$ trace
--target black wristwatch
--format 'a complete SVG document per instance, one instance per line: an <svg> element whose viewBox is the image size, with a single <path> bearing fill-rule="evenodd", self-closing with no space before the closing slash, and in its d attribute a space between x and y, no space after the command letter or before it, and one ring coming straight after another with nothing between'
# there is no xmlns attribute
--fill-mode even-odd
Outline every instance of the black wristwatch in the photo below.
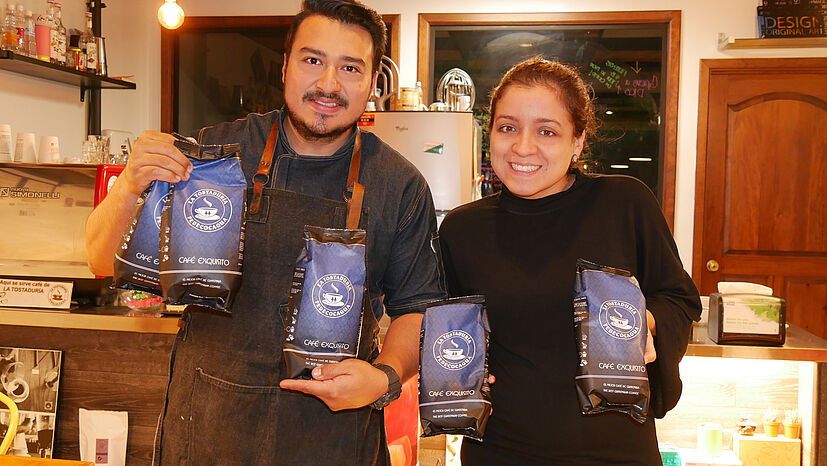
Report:
<svg viewBox="0 0 827 466"><path fill-rule="evenodd" d="M401 384L400 379L396 371L390 366L378 363L372 365L375 367L383 371L388 377L388 391L370 405L372 409L380 410L384 408L401 395Z"/></svg>

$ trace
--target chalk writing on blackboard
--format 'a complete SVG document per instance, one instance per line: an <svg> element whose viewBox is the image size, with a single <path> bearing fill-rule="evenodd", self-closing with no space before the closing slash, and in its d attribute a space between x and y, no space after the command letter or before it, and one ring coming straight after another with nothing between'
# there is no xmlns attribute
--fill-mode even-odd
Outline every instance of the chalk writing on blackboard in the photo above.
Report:
<svg viewBox="0 0 827 466"><path fill-rule="evenodd" d="M646 91L657 88L659 84L658 76L653 74L650 78L644 78L631 80L627 79L624 81L623 85L616 86L617 94L624 94L633 97L644 97Z"/></svg>
<svg viewBox="0 0 827 466"><path fill-rule="evenodd" d="M659 84L659 80L656 74L647 75L637 60L634 66L617 64L607 59L604 63L599 63L590 62L587 76L598 83L619 94L628 96L641 98L645 96L648 91L658 88Z"/></svg>

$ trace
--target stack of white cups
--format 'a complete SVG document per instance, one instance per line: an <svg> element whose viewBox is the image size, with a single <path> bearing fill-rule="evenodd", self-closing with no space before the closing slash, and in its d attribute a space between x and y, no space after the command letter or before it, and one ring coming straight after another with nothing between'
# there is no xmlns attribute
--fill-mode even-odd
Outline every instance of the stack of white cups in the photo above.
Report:
<svg viewBox="0 0 827 466"><path fill-rule="evenodd" d="M40 145L38 153L38 163L60 163L61 161L58 140L57 136L40 136Z"/></svg>
<svg viewBox="0 0 827 466"><path fill-rule="evenodd" d="M26 133L18 132L16 138L16 143L14 157L14 162L29 163L36 163L35 140L35 133Z"/></svg>
<svg viewBox="0 0 827 466"><path fill-rule="evenodd" d="M61 159L58 140L57 136L41 136L39 149L36 153L35 148L36 137L34 133L30 133L18 132L16 136L13 153L12 148L11 126L6 124L0 124L0 162L41 163L60 163Z"/></svg>

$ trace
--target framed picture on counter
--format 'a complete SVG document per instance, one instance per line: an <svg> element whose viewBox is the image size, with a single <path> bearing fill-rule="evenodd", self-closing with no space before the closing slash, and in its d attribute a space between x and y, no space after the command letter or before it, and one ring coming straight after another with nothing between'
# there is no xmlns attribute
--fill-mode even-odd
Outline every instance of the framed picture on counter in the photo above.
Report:
<svg viewBox="0 0 827 466"><path fill-rule="evenodd" d="M16 456L47 458L52 457L62 354L59 350L0 347L0 390L17 404L19 415L15 437L7 454ZM8 409L0 409L0 437L4 437L9 428L10 414Z"/></svg>

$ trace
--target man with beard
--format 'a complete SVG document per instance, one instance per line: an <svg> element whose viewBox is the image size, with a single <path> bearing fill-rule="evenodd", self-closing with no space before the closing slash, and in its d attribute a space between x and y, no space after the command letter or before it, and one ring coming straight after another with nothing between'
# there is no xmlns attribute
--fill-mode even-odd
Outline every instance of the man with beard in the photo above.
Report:
<svg viewBox="0 0 827 466"><path fill-rule="evenodd" d="M356 124L373 89L387 34L379 14L359 3L348 0L306 0L288 35L283 70L285 108L202 129L196 134L199 144L240 143L244 170L249 189L243 284L230 317L206 312L186 312L173 351L170 381L156 439L155 464L389 464L381 409L399 394L399 383L417 373L421 313L427 303L443 297L433 203L425 179L399 154L370 133L360 133ZM281 341L293 264L300 249L302 228L305 224L344 228L345 196L350 196L349 170L361 151L361 164L355 171L364 189L360 228L367 229L367 292L377 318L385 311L392 319L380 356L372 364L355 358L315 368L311 380L285 380ZM87 226L87 254L91 270L100 275L111 274L114 255L139 195L156 179L174 183L188 178L193 166L173 145L174 138L166 133L144 132L136 144L125 169L103 202L91 214Z"/></svg>

